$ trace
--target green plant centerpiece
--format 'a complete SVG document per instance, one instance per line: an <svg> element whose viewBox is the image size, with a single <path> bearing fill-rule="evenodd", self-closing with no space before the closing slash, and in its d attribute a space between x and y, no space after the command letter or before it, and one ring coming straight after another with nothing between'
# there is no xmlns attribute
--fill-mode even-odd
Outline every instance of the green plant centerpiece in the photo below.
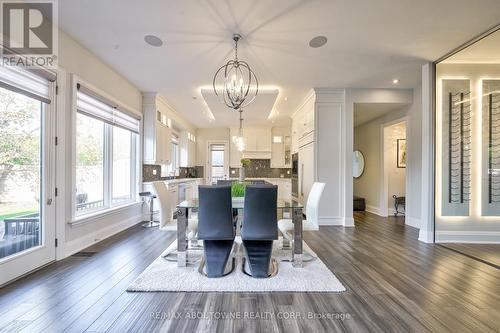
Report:
<svg viewBox="0 0 500 333"><path fill-rule="evenodd" d="M251 159L241 159L241 165L242 167L246 167L250 166L251 161L249 160Z"/></svg>
<svg viewBox="0 0 500 333"><path fill-rule="evenodd" d="M250 165L251 162L250 159L241 159L240 164L241 162L241 166L239 172L239 181L242 182L245 180L245 167L251 166Z"/></svg>
<svg viewBox="0 0 500 333"><path fill-rule="evenodd" d="M233 198L243 198L245 194L245 190L246 186L250 183L246 182L233 182L231 186L231 194Z"/></svg>

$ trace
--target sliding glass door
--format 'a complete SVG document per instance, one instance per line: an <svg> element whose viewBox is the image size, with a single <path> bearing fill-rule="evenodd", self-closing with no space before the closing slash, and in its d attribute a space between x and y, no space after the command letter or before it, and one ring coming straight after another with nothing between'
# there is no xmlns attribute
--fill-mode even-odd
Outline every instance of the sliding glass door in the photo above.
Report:
<svg viewBox="0 0 500 333"><path fill-rule="evenodd" d="M1 70L0 75L0 285L30 271L55 259L55 252L54 181L54 143L52 107L50 101L52 83L46 81L43 91L28 91L25 87L33 87L33 83L42 83L44 79L28 73ZM11 74L18 77L19 81L9 79L1 74Z"/></svg>

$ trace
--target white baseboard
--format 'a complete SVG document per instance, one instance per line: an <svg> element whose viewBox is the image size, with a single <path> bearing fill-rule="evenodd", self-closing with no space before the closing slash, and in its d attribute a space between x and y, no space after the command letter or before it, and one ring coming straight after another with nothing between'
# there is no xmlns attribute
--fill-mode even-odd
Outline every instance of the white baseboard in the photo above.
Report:
<svg viewBox="0 0 500 333"><path fill-rule="evenodd" d="M383 217L387 217L388 215L382 213L379 207L378 207L371 205L366 205L365 210L370 213Z"/></svg>
<svg viewBox="0 0 500 333"><path fill-rule="evenodd" d="M64 258L69 256L86 248L98 242L122 231L142 221L142 213L122 221L98 230L92 233L88 234L84 236L68 242L64 243Z"/></svg>
<svg viewBox="0 0 500 333"><path fill-rule="evenodd" d="M346 217L344 220L344 226L347 227L355 227L354 218L350 217Z"/></svg>
<svg viewBox="0 0 500 333"><path fill-rule="evenodd" d="M500 244L500 232L478 231L436 231L436 243L473 243L496 244Z"/></svg>
<svg viewBox="0 0 500 333"><path fill-rule="evenodd" d="M353 227L354 225L354 219L351 217L346 218L342 217L319 217L319 225L322 226L338 226Z"/></svg>
<svg viewBox="0 0 500 333"><path fill-rule="evenodd" d="M425 243L434 243L434 236L432 231L428 231L423 229L420 229L419 232L419 236L418 240Z"/></svg>
<svg viewBox="0 0 500 333"><path fill-rule="evenodd" d="M344 218L340 217L330 217L326 216L328 217L319 217L319 225L322 226L343 226L344 224Z"/></svg>
<svg viewBox="0 0 500 333"><path fill-rule="evenodd" d="M420 219L413 218L406 216L405 217L405 224L415 228L420 229L421 225L421 223Z"/></svg>

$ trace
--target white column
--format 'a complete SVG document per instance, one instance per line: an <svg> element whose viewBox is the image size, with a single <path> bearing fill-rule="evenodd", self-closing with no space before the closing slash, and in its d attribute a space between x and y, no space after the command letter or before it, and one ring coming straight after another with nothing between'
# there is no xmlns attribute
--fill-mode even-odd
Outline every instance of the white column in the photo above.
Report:
<svg viewBox="0 0 500 333"><path fill-rule="evenodd" d="M319 225L335 225L354 226L352 215L352 182L346 180L352 180L352 155L347 153L349 144L352 153L352 113L348 118L345 111L345 89L315 88L315 104L314 108L315 114L315 180L326 184L320 204L319 219ZM350 120L351 126L346 126Z"/></svg>
<svg viewBox="0 0 500 333"><path fill-rule="evenodd" d="M422 173L421 178L422 182L421 201L421 227L419 233L419 241L430 243L434 243L434 110L434 106L435 72L433 63L427 63L422 68Z"/></svg>

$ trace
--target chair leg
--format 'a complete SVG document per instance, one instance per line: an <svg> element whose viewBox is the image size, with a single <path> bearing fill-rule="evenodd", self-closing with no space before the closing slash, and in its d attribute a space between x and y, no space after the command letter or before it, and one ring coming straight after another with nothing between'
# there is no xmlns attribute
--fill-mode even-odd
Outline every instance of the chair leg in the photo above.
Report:
<svg viewBox="0 0 500 333"><path fill-rule="evenodd" d="M291 248L291 237L289 233L288 232L284 232L286 233L283 233L283 239L282 248L284 250L290 250Z"/></svg>
<svg viewBox="0 0 500 333"><path fill-rule="evenodd" d="M250 272L246 272L243 266L243 271L248 274L249 273L252 277L259 278L267 278L276 274L277 272L277 264L275 261L271 261L272 256L273 240L265 241L261 241L243 240L243 244L245 248L246 256L247 261L248 259L248 267Z"/></svg>
<svg viewBox="0 0 500 333"><path fill-rule="evenodd" d="M226 267L227 269L228 260L231 254L233 248L234 240L204 240L204 261L206 262L205 271L207 277L212 278L221 277L229 273L233 270L231 268L228 273Z"/></svg>

